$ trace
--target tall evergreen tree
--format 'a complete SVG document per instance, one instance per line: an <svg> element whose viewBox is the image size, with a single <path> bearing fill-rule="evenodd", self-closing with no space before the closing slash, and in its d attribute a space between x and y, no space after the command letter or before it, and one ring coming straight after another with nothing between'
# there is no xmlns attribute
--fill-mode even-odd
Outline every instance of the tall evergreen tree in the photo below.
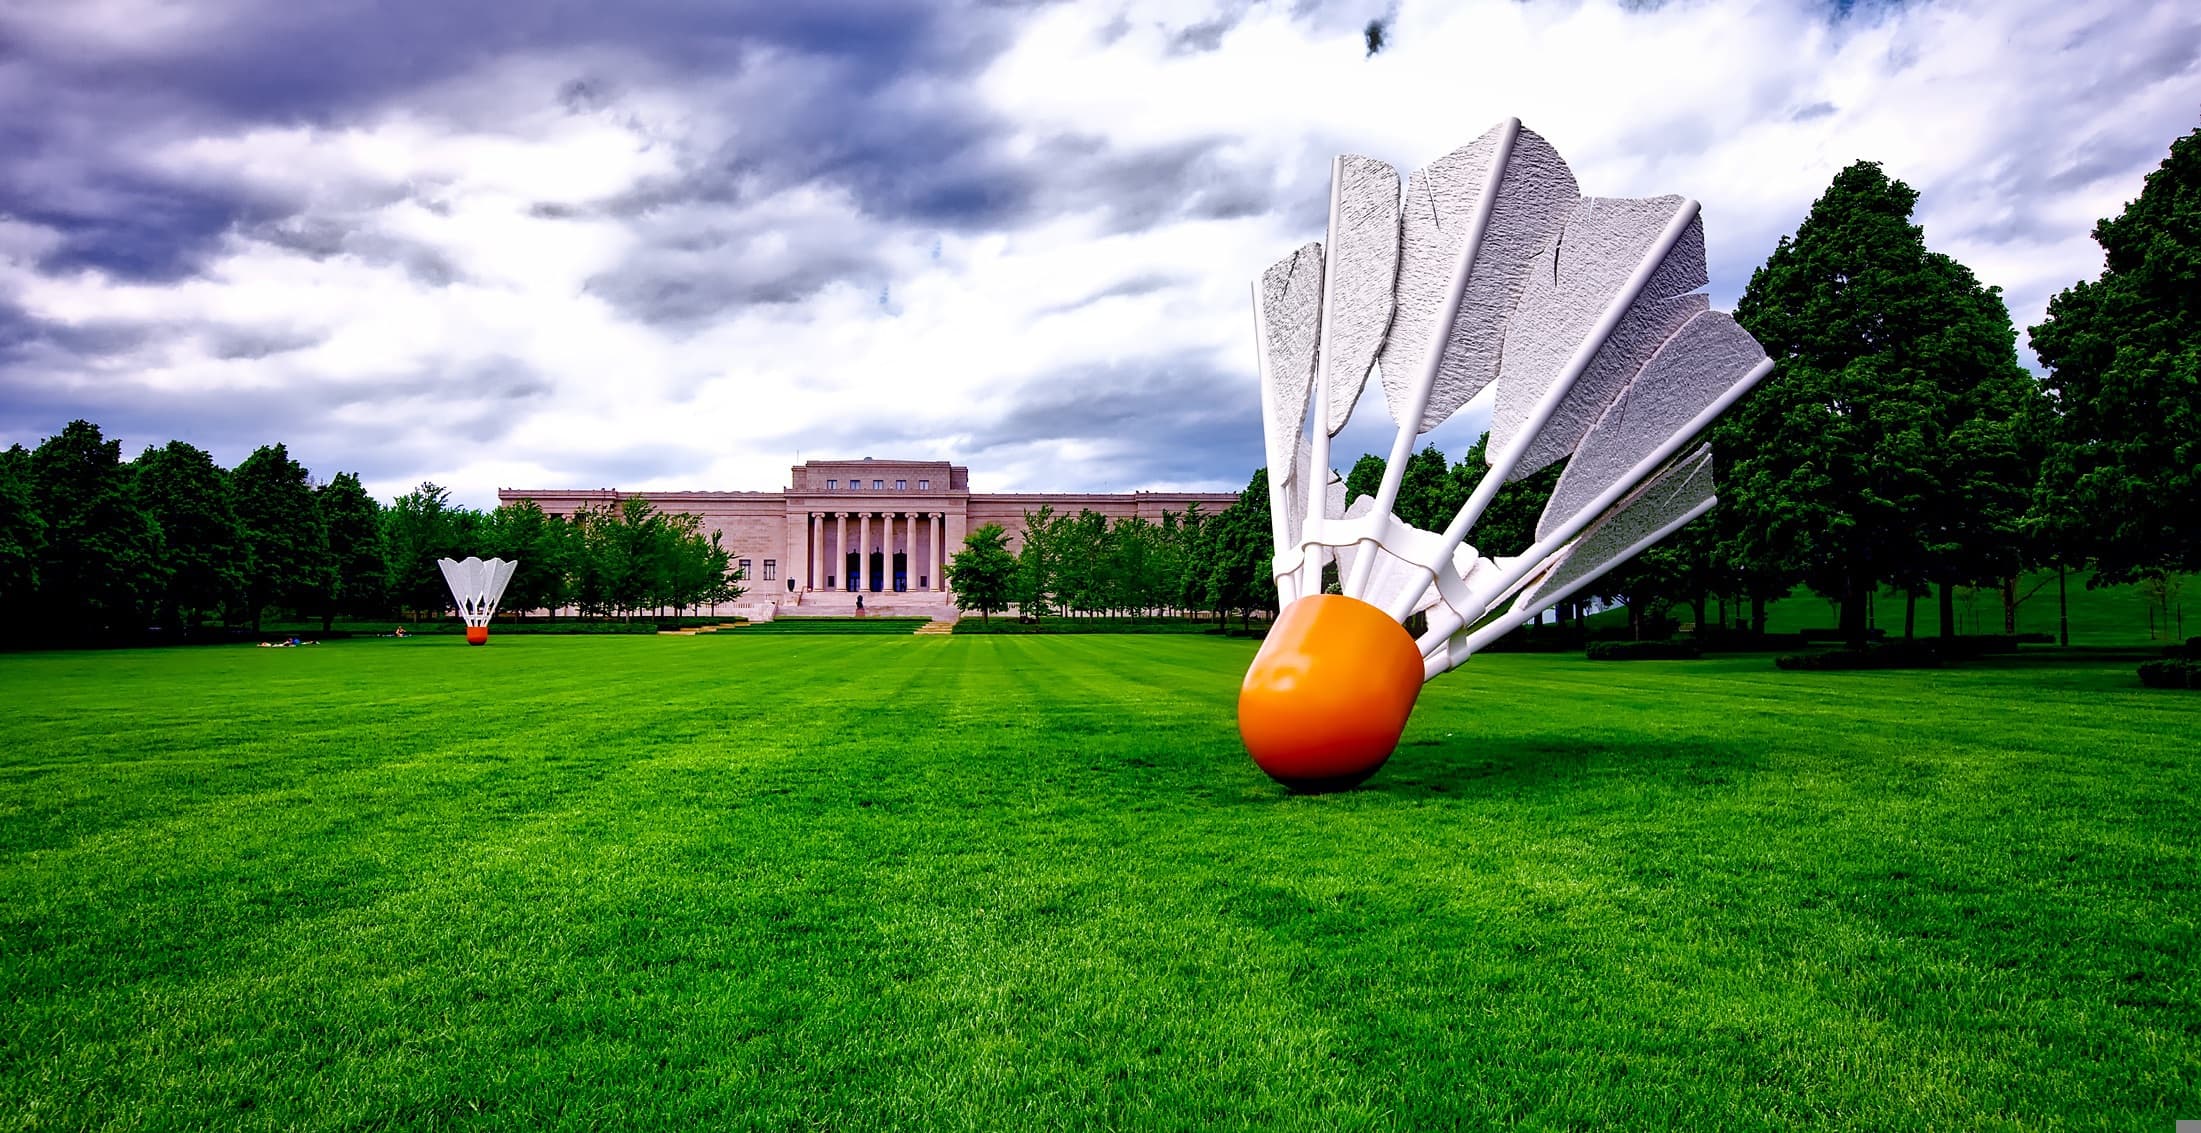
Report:
<svg viewBox="0 0 2201 1133"><path fill-rule="evenodd" d="M148 448L134 464L134 487L139 506L161 527L169 582L158 600L158 619L172 629L186 629L210 614L221 615L233 607L244 597L248 559L240 525L233 505L230 479L206 451L176 439L161 448Z"/></svg>
<svg viewBox="0 0 2201 1133"><path fill-rule="evenodd" d="M249 557L246 578L246 602L254 630L259 629L264 610L278 604L300 610L317 610L332 582L327 532L315 503L308 470L289 457L285 444L259 447L232 473L235 507Z"/></svg>
<svg viewBox="0 0 2201 1133"><path fill-rule="evenodd" d="M2046 501L2085 516L2092 531L2098 583L2115 583L2168 571L2201 570L2201 452L2201 128L2175 141L2166 159L2146 179L2142 192L2118 217L2098 222L2092 236L2104 251L2104 269L2097 281L2077 283L2051 300L2046 321L2030 329L2031 345L2050 372L2049 391L2055 407L2042 493Z"/></svg>
<svg viewBox="0 0 2201 1133"><path fill-rule="evenodd" d="M166 578L160 529L137 504L130 474L120 459L120 442L105 439L96 425L77 419L32 452L28 464L33 498L45 521L44 539L36 566L40 591L34 614L50 631L66 635L96 634L142 626L152 600L164 587Z"/></svg>
<svg viewBox="0 0 2201 1133"><path fill-rule="evenodd" d="M387 579L380 504L366 492L357 473L343 472L313 492L315 505L326 533L328 547L329 581L321 606L324 628L328 629L337 613L364 618L387 610Z"/></svg>

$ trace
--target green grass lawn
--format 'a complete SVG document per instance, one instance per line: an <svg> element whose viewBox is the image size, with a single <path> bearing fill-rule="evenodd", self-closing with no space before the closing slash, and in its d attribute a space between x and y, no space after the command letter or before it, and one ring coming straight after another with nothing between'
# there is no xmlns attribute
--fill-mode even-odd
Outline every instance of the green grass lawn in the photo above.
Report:
<svg viewBox="0 0 2201 1133"><path fill-rule="evenodd" d="M1429 687L1398 757L1361 791L1287 798L1241 754L1232 724L1236 683L1254 643L1199 637L772 637L364 640L282 651L241 647L0 657L0 1129L758 1128L1130 1128L2125 1129L2160 1131L2201 1114L2201 695L2139 690L2130 667L2033 658L1929 672L1786 674L1759 657L1624 665L1528 654L1485 657Z"/></svg>

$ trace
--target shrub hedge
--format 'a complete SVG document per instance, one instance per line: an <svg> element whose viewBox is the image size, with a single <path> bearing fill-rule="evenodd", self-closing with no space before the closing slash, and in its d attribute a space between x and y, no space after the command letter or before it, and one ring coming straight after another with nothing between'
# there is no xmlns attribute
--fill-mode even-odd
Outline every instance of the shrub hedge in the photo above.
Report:
<svg viewBox="0 0 2201 1133"><path fill-rule="evenodd" d="M2159 689L2201 689L2201 661L2184 658L2167 658L2161 660L2146 662L2138 667L2138 676L2143 687Z"/></svg>
<svg viewBox="0 0 2201 1133"><path fill-rule="evenodd" d="M1835 671L1885 669L1934 668L1943 665L1944 657L1933 649L1920 647L1921 643L1897 641L1873 645L1862 651L1844 649L1821 652L1785 655L1775 658L1777 668L1787 671Z"/></svg>
<svg viewBox="0 0 2201 1133"><path fill-rule="evenodd" d="M1597 661L1667 660L1693 660L1701 658L1702 650L1696 642L1687 640L1597 642L1586 648L1586 659Z"/></svg>

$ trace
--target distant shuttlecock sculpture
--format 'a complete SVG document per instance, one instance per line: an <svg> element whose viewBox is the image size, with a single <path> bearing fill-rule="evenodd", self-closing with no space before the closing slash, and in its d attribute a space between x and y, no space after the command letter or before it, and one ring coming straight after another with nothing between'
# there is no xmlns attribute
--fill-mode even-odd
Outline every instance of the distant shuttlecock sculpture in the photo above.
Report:
<svg viewBox="0 0 2201 1133"><path fill-rule="evenodd" d="M488 638L488 625L517 565L516 561L470 557L462 561L440 558L438 564L449 586L459 613L467 628L466 639L470 645L484 645Z"/></svg>
<svg viewBox="0 0 2201 1133"><path fill-rule="evenodd" d="M1351 786L1373 773L1394 750L1421 686L1709 509L1714 501L1709 447L1693 444L1715 418L1772 370L1760 345L1699 291L1709 283L1698 203L1684 198L1582 198L1565 160L1540 136L1511 119L1405 179L1385 162L1351 155L1334 159L1327 244L1308 243L1262 273L1253 295L1281 614L1245 678L1239 704L1240 733L1257 764L1299 791ZM1415 442L1494 386L1487 472L1442 533L1414 528L1392 514ZM1329 451L1374 371L1397 431L1377 494L1348 502ZM1500 487L1567 459L1530 549L1516 557L1484 557L1465 541ZM1322 594L1324 566L1336 562L1343 594ZM1429 629L1416 641L1402 623L1425 611Z"/></svg>

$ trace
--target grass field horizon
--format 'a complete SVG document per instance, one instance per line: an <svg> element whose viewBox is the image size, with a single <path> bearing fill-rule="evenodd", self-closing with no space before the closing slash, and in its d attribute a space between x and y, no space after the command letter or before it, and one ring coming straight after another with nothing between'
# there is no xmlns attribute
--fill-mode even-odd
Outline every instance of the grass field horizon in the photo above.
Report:
<svg viewBox="0 0 2201 1133"><path fill-rule="evenodd" d="M1484 657L1429 686L1397 756L1365 789L1290 798L1245 759L1232 725L1236 684L1255 643L1206 637L747 637L356 640L294 650L217 647L0 656L0 1128L992 1128L996 1127L2158 1129L2201 1114L2201 869L2195 696L2140 690L2129 666L2030 656L1927 672L1781 673L1760 656L1621 665L1534 654Z"/></svg>

